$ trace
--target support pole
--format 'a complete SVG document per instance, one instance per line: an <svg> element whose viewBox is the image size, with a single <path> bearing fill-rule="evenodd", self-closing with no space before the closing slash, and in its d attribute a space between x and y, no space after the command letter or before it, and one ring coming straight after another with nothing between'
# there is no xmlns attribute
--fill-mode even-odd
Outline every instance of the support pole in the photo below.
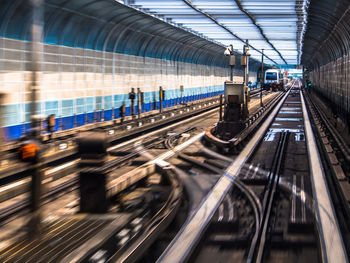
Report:
<svg viewBox="0 0 350 263"><path fill-rule="evenodd" d="M5 141L3 128L4 124L4 108L3 108L5 93L1 92L0 92L0 144L1 144ZM0 154L3 150L4 149L0 149Z"/></svg>
<svg viewBox="0 0 350 263"><path fill-rule="evenodd" d="M43 48L41 39L43 34L43 0L31 0L32 10L32 16L31 39L31 99L30 108L31 114L31 118L32 128L36 128L39 124L35 116L37 112L37 103L39 95L39 79L38 75L41 71Z"/></svg>
<svg viewBox="0 0 350 263"><path fill-rule="evenodd" d="M39 75L41 72L42 59L43 51L43 47L41 39L43 34L43 0L32 0L30 1L32 8L32 16L31 39L31 102L30 106L31 116L31 124L35 133L31 135L37 140L40 134L34 130L39 129L40 121L36 117L37 109L37 105L39 94ZM31 204L31 210L32 214L28 226L28 235L32 238L40 233L40 224L41 220L40 203L42 188L41 182L42 180L38 162L40 161L38 156L39 152L36 150L33 162L33 168L31 171L31 196L30 200ZM34 143L31 147L35 147Z"/></svg>
<svg viewBox="0 0 350 263"><path fill-rule="evenodd" d="M141 93L140 88L137 88L137 92L138 104L138 119L142 118L141 117Z"/></svg>
<svg viewBox="0 0 350 263"><path fill-rule="evenodd" d="M262 90L264 82L264 71L263 73L264 65L264 49L262 49L262 55L261 70L261 78L260 83L261 81L260 88L260 106L263 107L264 105L263 106L262 95Z"/></svg>
<svg viewBox="0 0 350 263"><path fill-rule="evenodd" d="M28 233L30 238L33 238L39 234L40 234L41 230L41 214L40 207L42 191L41 173L39 169L38 164L39 163L35 162L33 164L34 167L31 171L32 176L31 177L31 195L30 199L31 205L31 217L29 221L28 229Z"/></svg>
<svg viewBox="0 0 350 263"><path fill-rule="evenodd" d="M219 113L219 121L222 121L222 108L223 100L223 96L224 95L220 94L220 98Z"/></svg>
<svg viewBox="0 0 350 263"><path fill-rule="evenodd" d="M248 54L249 48L249 42L250 41L246 40L246 45L244 45L243 50L243 59L242 64L244 67L244 73L243 80L244 78L243 93L243 114L242 118L243 120L246 119L249 114L248 107L248 99L247 97L249 77L249 52Z"/></svg>
<svg viewBox="0 0 350 263"><path fill-rule="evenodd" d="M163 90L161 86L159 88L159 97L160 107L160 111L158 112L162 113L163 109L163 103L162 105L163 99Z"/></svg>
<svg viewBox="0 0 350 263"><path fill-rule="evenodd" d="M182 85L180 85L181 99L180 104L183 104L183 96L184 86Z"/></svg>
<svg viewBox="0 0 350 263"><path fill-rule="evenodd" d="M230 48L230 63L229 61L230 65L230 81L233 81L233 69L235 65L235 57L233 51L233 46L231 43Z"/></svg>
<svg viewBox="0 0 350 263"><path fill-rule="evenodd" d="M130 105L130 114L132 117L133 118L134 118L135 112L135 95L134 88L131 88L131 92L129 93Z"/></svg>

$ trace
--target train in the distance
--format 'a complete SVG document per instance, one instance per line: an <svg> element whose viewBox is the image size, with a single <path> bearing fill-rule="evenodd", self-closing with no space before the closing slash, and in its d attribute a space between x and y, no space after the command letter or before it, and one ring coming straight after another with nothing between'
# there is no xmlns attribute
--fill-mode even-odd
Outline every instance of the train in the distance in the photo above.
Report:
<svg viewBox="0 0 350 263"><path fill-rule="evenodd" d="M284 90L285 87L288 82L288 72L284 70L278 69L267 69L265 73L264 80L263 89L268 90L272 89L273 91L280 90Z"/></svg>

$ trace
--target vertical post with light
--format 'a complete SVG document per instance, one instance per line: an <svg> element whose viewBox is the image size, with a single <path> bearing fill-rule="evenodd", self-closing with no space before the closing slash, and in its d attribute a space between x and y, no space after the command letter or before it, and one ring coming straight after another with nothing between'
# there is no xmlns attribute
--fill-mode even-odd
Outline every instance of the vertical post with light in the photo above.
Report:
<svg viewBox="0 0 350 263"><path fill-rule="evenodd" d="M4 101L4 98L6 94L5 93L0 91L0 144L4 142L5 139L4 138L3 125L4 127L4 109L3 105ZM0 154L3 150L4 149L0 149Z"/></svg>
<svg viewBox="0 0 350 263"><path fill-rule="evenodd" d="M30 92L31 100L30 104L31 120L31 128L33 128L32 135L36 141L40 135L38 131L40 123L40 119L36 116L37 112L37 106L40 88L40 78L39 76L42 72L43 50L42 35L43 37L43 21L44 9L43 11L44 0L30 0L32 14L31 37L31 79ZM41 232L41 218L40 203L42 192L42 182L41 173L39 169L39 159L36 155L32 162L33 163L33 167L30 172L31 173L30 202L30 209L32 213L28 222L28 233L30 238L32 238ZM36 145L39 149L37 143L32 143L31 146ZM38 156L38 150L34 153Z"/></svg>
<svg viewBox="0 0 350 263"><path fill-rule="evenodd" d="M219 137L224 140L230 140L237 134L244 129L244 125L243 116L242 112L244 107L243 104L243 82L239 81L233 81L233 68L235 64L235 58L232 44L225 49L224 56L229 56L230 76L230 80L225 81L224 86L224 100L220 99L220 107L224 106L224 113L222 117L222 110L220 110L220 118L218 123L216 127L216 132Z"/></svg>
<svg viewBox="0 0 350 263"><path fill-rule="evenodd" d="M233 46L231 43L230 45L226 47L226 49L224 53L225 56L229 56L230 75L230 82L233 82L233 69L235 65L235 58L233 50ZM223 96L221 93L220 98L220 110L219 119L220 123L223 119L222 114L222 106L225 105L226 105L226 100L224 103L223 100ZM225 86L226 88L226 85Z"/></svg>
<svg viewBox="0 0 350 263"><path fill-rule="evenodd" d="M183 98L184 86L182 85L180 85L180 89L181 97L180 103L181 105L185 102L183 102Z"/></svg>
<svg viewBox="0 0 350 263"><path fill-rule="evenodd" d="M162 113L163 109L163 98L164 100L163 95L163 89L161 85L159 88L159 97L160 107L159 112Z"/></svg>
<svg viewBox="0 0 350 263"><path fill-rule="evenodd" d="M264 81L264 71L263 73L264 67L264 49L262 49L262 55L261 70L260 89L260 106L263 107L262 96L262 92Z"/></svg>
<svg viewBox="0 0 350 263"><path fill-rule="evenodd" d="M38 119L36 115L37 113L37 105L39 94L39 85L40 81L39 79L39 75L41 71L43 57L43 46L41 41L43 33L43 0L31 0L32 10L32 15L31 38L31 93L30 91L31 97L30 109L31 115L31 120L32 128L37 128L39 125Z"/></svg>
<svg viewBox="0 0 350 263"><path fill-rule="evenodd" d="M137 88L137 97L138 103L137 107L138 113L138 119L142 118L141 117L141 92L140 88Z"/></svg>
<svg viewBox="0 0 350 263"><path fill-rule="evenodd" d="M249 114L248 107L248 91L249 71L249 55L250 57L249 48L249 42L250 41L246 40L246 43L243 47L243 53L241 57L241 64L244 68L243 85L243 114L242 118L245 119L248 115Z"/></svg>
<svg viewBox="0 0 350 263"><path fill-rule="evenodd" d="M233 48L232 44L230 45L226 48L226 49L224 53L225 56L229 56L230 73L230 81L233 81L233 69L235 65L235 58L233 50Z"/></svg>

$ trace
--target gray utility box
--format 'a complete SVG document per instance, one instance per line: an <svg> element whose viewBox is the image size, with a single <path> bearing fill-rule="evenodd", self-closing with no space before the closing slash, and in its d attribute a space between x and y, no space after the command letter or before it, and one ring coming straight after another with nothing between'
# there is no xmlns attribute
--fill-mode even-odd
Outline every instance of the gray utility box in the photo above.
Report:
<svg viewBox="0 0 350 263"><path fill-rule="evenodd" d="M242 104L244 103L243 90L243 83L239 82L229 81L225 81L225 102L226 104L233 103Z"/></svg>

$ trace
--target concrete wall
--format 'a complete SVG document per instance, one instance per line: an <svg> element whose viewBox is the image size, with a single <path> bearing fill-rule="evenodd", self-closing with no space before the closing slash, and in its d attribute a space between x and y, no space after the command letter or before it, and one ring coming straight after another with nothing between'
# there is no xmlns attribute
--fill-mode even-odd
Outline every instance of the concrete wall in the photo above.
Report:
<svg viewBox="0 0 350 263"><path fill-rule="evenodd" d="M55 114L57 121L56 129L65 129L95 121L108 120L119 117L119 108L124 102L128 115L130 111L128 94L132 88L139 88L144 92L145 110L149 111L159 106L159 85L166 89L164 107L175 105L180 102L181 94L179 87L183 85L185 89L183 95L185 101L198 99L223 93L223 82L229 78L229 69L220 67L135 56L124 54L98 51L54 45L43 44L43 56L42 72L38 73L40 84L38 108L37 114L45 117L51 114ZM3 124L7 139L19 137L28 128L30 119L30 83L31 78L30 65L30 42L4 38L0 38L0 91L6 93L4 109ZM243 71L235 68L233 80L242 81ZM256 82L256 72L250 72L250 81Z"/></svg>
<svg viewBox="0 0 350 263"><path fill-rule="evenodd" d="M332 106L334 113L338 115L350 127L350 53L349 55L344 56L317 68L310 72L310 79L316 91L329 100Z"/></svg>
<svg viewBox="0 0 350 263"><path fill-rule="evenodd" d="M104 119L112 119L112 109L115 109L115 117L119 117L118 107L124 103L129 106L128 94L132 87L141 89L145 95L146 110L151 110L154 100L158 101L158 91L160 85L166 90L165 97L166 101L164 106L174 105L181 94L179 88L181 84L185 87L184 96L185 100L199 98L199 96L213 96L223 91L223 82L228 79L228 68L223 68L144 57L140 57L123 54L98 51L61 46L44 44L43 49L43 59L42 72L38 74L40 81L39 109L38 114L45 116L55 114L60 120L57 129L65 129L73 127L72 116L78 116L76 125L82 125L87 121L81 115L88 114L87 122L101 119L101 112L104 111ZM0 38L0 90L6 93L4 111L3 125L7 127L7 137L19 137L24 129L24 125L30 121L30 82L31 78L30 65L30 42Z"/></svg>

